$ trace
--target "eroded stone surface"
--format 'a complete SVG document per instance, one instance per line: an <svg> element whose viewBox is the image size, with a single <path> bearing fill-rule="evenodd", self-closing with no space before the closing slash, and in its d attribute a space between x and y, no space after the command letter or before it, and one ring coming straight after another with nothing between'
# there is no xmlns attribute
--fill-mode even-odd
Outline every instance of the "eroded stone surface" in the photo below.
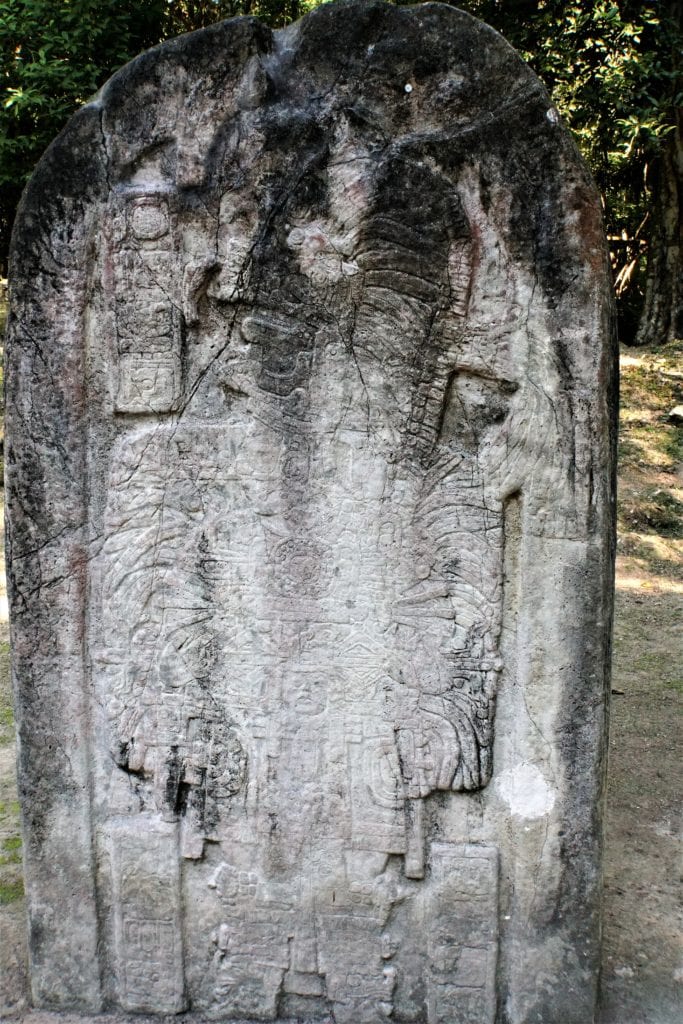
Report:
<svg viewBox="0 0 683 1024"><path fill-rule="evenodd" d="M129 64L73 121L45 157L25 197L14 241L13 314L8 352L10 567L34 1002L47 1008L198 1014L214 1020L332 1018L338 1023L519 1024L534 1020L584 1024L593 1018L599 931L599 818L611 580L612 363L607 275L595 192L541 85L494 32L459 11L432 4L408 10L372 3L334 5L275 35L251 19L234 20L165 45Z"/></svg>

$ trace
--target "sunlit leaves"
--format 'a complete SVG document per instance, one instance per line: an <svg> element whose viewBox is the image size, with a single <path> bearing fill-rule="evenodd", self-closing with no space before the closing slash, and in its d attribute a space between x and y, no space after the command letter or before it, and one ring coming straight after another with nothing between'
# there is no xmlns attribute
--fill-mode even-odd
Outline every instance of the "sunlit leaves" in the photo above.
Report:
<svg viewBox="0 0 683 1024"><path fill-rule="evenodd" d="M683 87L680 74L682 35L669 14L677 5L669 0L596 0L590 3L556 0L452 0L454 4L489 22L515 46L542 78L589 163L603 195L609 233L614 241L615 267L622 293L638 292L638 270L644 248L641 227L650 202L648 170L675 128L674 108L683 104ZM79 103L86 101L117 67L145 48L171 36L240 14L257 16L277 28L318 7L322 0L0 0L0 261L5 257L8 229L21 188L37 159Z"/></svg>

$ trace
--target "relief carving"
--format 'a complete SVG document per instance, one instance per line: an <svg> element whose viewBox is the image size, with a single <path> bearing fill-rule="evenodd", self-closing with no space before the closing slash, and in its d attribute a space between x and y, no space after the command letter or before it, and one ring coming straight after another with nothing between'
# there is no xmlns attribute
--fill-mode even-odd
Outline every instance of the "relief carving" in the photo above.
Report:
<svg viewBox="0 0 683 1024"><path fill-rule="evenodd" d="M261 1019L333 1011L337 1022L372 1024L413 1005L411 1019L437 1024L492 1024L495 1013L497 854L493 846L433 841L443 802L487 787L492 775L496 695L500 676L507 505L512 497L533 521L532 532L574 536L584 513L558 432L563 400L539 385L510 282L496 282L499 322L481 319L488 288L472 191L427 151L380 145L364 123L344 113L313 146L302 164L281 140L282 124L246 102L251 134L230 130L222 140L227 179L223 192L185 198L179 189L123 184L110 202L104 281L112 312L119 382L114 412L154 417L138 427L127 420L111 449L98 569L101 633L93 647L96 693L105 711L112 767L102 772L107 803L126 820L156 820L173 829L183 876L204 878L197 940L210 949L211 970L194 984L194 1005L213 1015ZM405 932L417 924L431 937L415 948ZM249 81L266 81L250 64Z"/></svg>
<svg viewBox="0 0 683 1024"><path fill-rule="evenodd" d="M138 189L116 192L112 197L105 227L108 238L108 248L105 283L111 310L112 346L118 365L118 383L114 408L118 412L133 414L169 412L177 407L182 388L181 371L182 321L177 282L179 264L172 195L162 192L140 194Z"/></svg>
<svg viewBox="0 0 683 1024"><path fill-rule="evenodd" d="M592 187L539 82L497 34L448 4L363 3L320 4L302 23L274 33L253 18L230 19L152 50L118 72L49 149L24 197L18 221L7 378L10 583L22 758L34 1000L37 1006L239 1020L333 1019L339 1024L493 1024L495 1019L589 1021L597 949L598 801L608 654L611 432L608 279ZM528 828L524 800L508 799L520 778L541 780ZM550 994L523 974L560 979Z"/></svg>
<svg viewBox="0 0 683 1024"><path fill-rule="evenodd" d="M105 837L111 865L114 907L114 948L117 996L123 1008L132 1012L179 1013L187 1007L184 988L179 865L174 828L149 818L139 817L133 821L129 819L112 820L108 824Z"/></svg>
<svg viewBox="0 0 683 1024"><path fill-rule="evenodd" d="M110 478L102 577L109 650L136 651L135 668L126 653L108 702L115 761L133 782L138 812L180 822L179 855L201 862L206 840L245 850L260 836L245 869L224 862L209 884L219 901L212 928L214 982L204 1001L224 1014L272 1019L282 1006L334 1006L336 1019L365 1024L391 1014L398 969L381 944L393 907L405 904L417 914L430 856L425 802L432 794L479 789L490 779L502 593L503 495L508 464L499 447L514 416L519 389L512 368L467 339L466 317L474 262L469 225L451 182L418 160L372 163L347 134L343 143L356 165L353 217L344 190L350 178L333 156L327 177L303 185L306 212L295 190L280 215L287 262L272 266L285 300L276 311L266 296L275 250L263 243L257 210L235 195L221 205L217 253L193 254L184 275L186 319L200 344L207 309L223 316L228 337L215 374L230 402L221 420L202 427L154 427L126 436L115 453ZM467 975L465 946L455 966L430 974L429 1021L442 1021L443 991ZM162 244L164 220L147 197L132 208L145 245ZM296 875L312 879L308 910ZM287 293L300 294L296 317L288 310ZM339 319L330 334L328 312Z"/></svg>

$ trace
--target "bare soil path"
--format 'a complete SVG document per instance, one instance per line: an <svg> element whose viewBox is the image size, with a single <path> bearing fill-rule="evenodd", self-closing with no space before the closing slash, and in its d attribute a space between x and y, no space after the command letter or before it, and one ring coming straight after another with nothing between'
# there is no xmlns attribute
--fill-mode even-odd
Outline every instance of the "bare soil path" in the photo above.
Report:
<svg viewBox="0 0 683 1024"><path fill-rule="evenodd" d="M681 899L683 760L682 724L683 692L683 428L669 419L669 411L681 403L683 387L683 345L655 350L624 350L621 361L622 393L619 480L619 519L612 700L606 822L602 1024L680 1024L683 1020L683 908Z"/></svg>
<svg viewBox="0 0 683 1024"><path fill-rule="evenodd" d="M681 1024L683 1020L683 916L681 904L683 767L681 757L681 711L683 704L683 430L668 418L669 410L683 402L683 344L673 348L629 351L622 354L622 392L619 523L613 688L606 824L602 1008L599 1024ZM86 1018L62 1018L27 1010L23 894L8 663L9 648L4 590L0 589L0 1020L36 1024L71 1024ZM564 1024L559 1020L537 1024Z"/></svg>

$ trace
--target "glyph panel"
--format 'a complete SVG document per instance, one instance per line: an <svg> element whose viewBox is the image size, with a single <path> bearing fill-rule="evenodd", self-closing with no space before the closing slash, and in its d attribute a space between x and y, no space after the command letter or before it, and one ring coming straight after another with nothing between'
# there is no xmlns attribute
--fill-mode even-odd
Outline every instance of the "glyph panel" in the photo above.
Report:
<svg viewBox="0 0 683 1024"><path fill-rule="evenodd" d="M125 1010L176 1013L185 1008L182 945L179 869L174 825L152 820L139 820L132 825L128 819L110 821L107 829L106 842L111 863L114 913L114 942L120 1003Z"/></svg>

